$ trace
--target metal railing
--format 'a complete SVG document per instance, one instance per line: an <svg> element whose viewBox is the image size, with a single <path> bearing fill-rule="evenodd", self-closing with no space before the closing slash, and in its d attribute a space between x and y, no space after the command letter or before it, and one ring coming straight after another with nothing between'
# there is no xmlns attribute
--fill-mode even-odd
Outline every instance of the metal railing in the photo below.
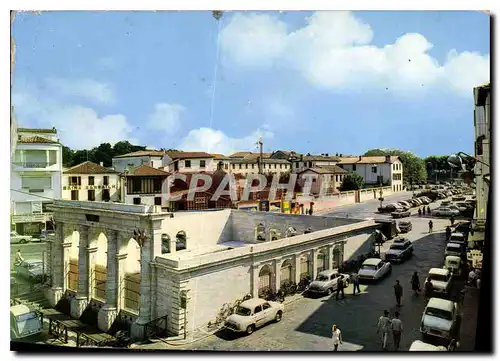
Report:
<svg viewBox="0 0 500 361"><path fill-rule="evenodd" d="M51 162L28 162L24 161L26 162L13 162L14 165L19 166L26 168L46 168L56 164L57 163Z"/></svg>
<svg viewBox="0 0 500 361"><path fill-rule="evenodd" d="M125 276L124 281L124 286L123 290L124 296L124 304L125 308L130 310L137 311L139 310L140 294L140 273L135 274L129 274Z"/></svg>
<svg viewBox="0 0 500 361"><path fill-rule="evenodd" d="M146 339L152 339L162 337L166 337L167 335L167 315L160 317L153 320L149 322L145 325L144 334Z"/></svg>

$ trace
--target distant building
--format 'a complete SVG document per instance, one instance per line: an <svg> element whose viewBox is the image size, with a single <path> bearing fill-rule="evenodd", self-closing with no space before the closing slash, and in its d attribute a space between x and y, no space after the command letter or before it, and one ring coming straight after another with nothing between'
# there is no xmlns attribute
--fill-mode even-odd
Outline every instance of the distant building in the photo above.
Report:
<svg viewBox="0 0 500 361"><path fill-rule="evenodd" d="M166 165L165 164L164 170L172 173L188 173L211 172L217 169L218 162L214 161L214 156L205 152L182 152L166 152L164 161Z"/></svg>
<svg viewBox="0 0 500 361"><path fill-rule="evenodd" d="M298 172L298 182L302 192L304 191L303 187L307 179L305 175L317 176L312 179L312 184L310 194L315 195L319 195L323 188L323 194L328 195L335 193L338 193L344 178L349 172L335 165L328 166L308 168L299 173Z"/></svg>
<svg viewBox="0 0 500 361"><path fill-rule="evenodd" d="M47 209L47 205L52 204L54 199L61 199L62 193L61 179L62 175L62 147L57 137L56 128L46 129L17 128L17 143L11 165L11 218L12 228L21 234L30 235L37 235L43 230L52 228L52 214Z"/></svg>
<svg viewBox="0 0 500 361"><path fill-rule="evenodd" d="M259 174L259 161L258 156L252 157L253 156L245 158L232 158L230 161L230 173L237 174L245 176L248 174ZM279 174L289 172L291 171L291 164L289 161L282 159L276 159L264 158L262 161L262 174Z"/></svg>
<svg viewBox="0 0 500 361"><path fill-rule="evenodd" d="M364 180L365 184L370 185L378 185L391 186L393 192L398 192L403 190L403 167L399 156L370 156L348 157L341 157L337 165L350 172L358 173Z"/></svg>
<svg viewBox="0 0 500 361"><path fill-rule="evenodd" d="M104 167L101 162L101 165L87 161L63 171L63 185L62 198L69 200L99 201L110 202L108 201L117 202L120 200L120 178L119 173L109 168Z"/></svg>
<svg viewBox="0 0 500 361"><path fill-rule="evenodd" d="M215 167L214 167L213 171L219 170L223 170L225 172L230 172L230 159L229 157L222 154L212 154L214 161L213 163Z"/></svg>
<svg viewBox="0 0 500 361"><path fill-rule="evenodd" d="M307 155L294 156L296 160L292 161L293 173L299 173L309 168L312 168L326 166L333 166L337 164L339 160L339 158L335 156L332 156L328 154L316 155L307 154Z"/></svg>
<svg viewBox="0 0 500 361"><path fill-rule="evenodd" d="M136 167L143 165L146 165L157 169L165 166L166 164L165 151L149 150L144 150L142 151L138 151L114 157L112 160L112 166L114 170L120 173L124 172L126 169Z"/></svg>
<svg viewBox="0 0 500 361"><path fill-rule="evenodd" d="M159 169L157 169L147 165L141 165L129 169L121 174L122 179L121 184L121 194L120 198L123 203L139 205L154 205L166 207L169 205L166 195L168 194L168 184L167 180L169 173Z"/></svg>

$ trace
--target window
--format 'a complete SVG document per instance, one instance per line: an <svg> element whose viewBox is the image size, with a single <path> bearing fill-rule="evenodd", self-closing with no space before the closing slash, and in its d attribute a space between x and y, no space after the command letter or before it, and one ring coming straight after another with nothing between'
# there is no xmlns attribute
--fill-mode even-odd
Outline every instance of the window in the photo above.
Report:
<svg viewBox="0 0 500 361"><path fill-rule="evenodd" d="M155 197L154 200L154 204L157 205L161 206L162 204L162 198L160 197Z"/></svg>
<svg viewBox="0 0 500 361"><path fill-rule="evenodd" d="M356 164L353 164L352 170L355 171L356 171Z"/></svg>
<svg viewBox="0 0 500 361"><path fill-rule="evenodd" d="M79 191L77 190L71 190L71 200L79 200Z"/></svg>
<svg viewBox="0 0 500 361"><path fill-rule="evenodd" d="M103 185L107 186L108 184L109 186L109 176L103 176Z"/></svg>
<svg viewBox="0 0 500 361"><path fill-rule="evenodd" d="M272 307L267 303L266 303L262 305L263 309L264 310L266 310Z"/></svg>
<svg viewBox="0 0 500 361"><path fill-rule="evenodd" d="M282 169L282 165L281 163L279 168Z"/></svg>
<svg viewBox="0 0 500 361"><path fill-rule="evenodd" d="M372 168L372 173L377 173L377 168L378 167L374 166Z"/></svg>
<svg viewBox="0 0 500 361"><path fill-rule="evenodd" d="M162 191L162 180L160 178L157 178L153 179L153 192L156 193L161 193Z"/></svg>
<svg viewBox="0 0 500 361"><path fill-rule="evenodd" d="M274 168L277 169L277 164L274 164Z"/></svg>
<svg viewBox="0 0 500 361"><path fill-rule="evenodd" d="M255 167L255 164L252 164L252 169L256 168Z"/></svg>
<svg viewBox="0 0 500 361"><path fill-rule="evenodd" d="M200 168L205 168L206 166L206 161L204 160L200 160Z"/></svg>
<svg viewBox="0 0 500 361"><path fill-rule="evenodd" d="M39 190L48 189L52 188L52 180L50 176L48 177L22 177L21 181L22 185L21 188L26 188L32 190Z"/></svg>
<svg viewBox="0 0 500 361"><path fill-rule="evenodd" d="M137 193L141 192L141 179L137 177L133 177L135 178L132 178L132 191L133 193Z"/></svg>
<svg viewBox="0 0 500 361"><path fill-rule="evenodd" d="M161 238L162 242L162 254L165 254L170 253L170 237L166 234L162 234Z"/></svg>
<svg viewBox="0 0 500 361"><path fill-rule="evenodd" d="M95 201L95 190L88 190L88 201Z"/></svg>
<svg viewBox="0 0 500 361"><path fill-rule="evenodd" d="M245 164L245 168L248 169L248 164Z"/></svg>
<svg viewBox="0 0 500 361"><path fill-rule="evenodd" d="M242 164L239 164L239 169L242 169Z"/></svg>
<svg viewBox="0 0 500 361"><path fill-rule="evenodd" d="M307 167L307 162L303 162L303 166L306 167Z"/></svg>
<svg viewBox="0 0 500 361"><path fill-rule="evenodd" d="M255 308L255 312L254 313L256 314L262 311L262 306L260 305Z"/></svg>
<svg viewBox="0 0 500 361"><path fill-rule="evenodd" d="M338 182L339 181L338 176L337 174L335 177L335 181Z"/></svg>
<svg viewBox="0 0 500 361"><path fill-rule="evenodd" d="M186 168L191 168L191 162L190 160L186 160L184 161L185 167Z"/></svg>
<svg viewBox="0 0 500 361"><path fill-rule="evenodd" d="M141 198L139 197L135 197L137 198L133 198L133 204L138 205L142 204L141 203Z"/></svg>
<svg viewBox="0 0 500 361"><path fill-rule="evenodd" d="M108 202L110 201L110 193L109 189L103 189L102 195L102 199L103 201Z"/></svg>
<svg viewBox="0 0 500 361"><path fill-rule="evenodd" d="M71 186L80 186L81 184L81 177L80 177L73 176L68 178L69 184Z"/></svg>
<svg viewBox="0 0 500 361"><path fill-rule="evenodd" d="M229 168L227 163L225 164L224 165L224 169L228 170L228 168Z"/></svg>
<svg viewBox="0 0 500 361"><path fill-rule="evenodd" d="M236 165L234 164L232 164L232 169L235 169Z"/></svg>
<svg viewBox="0 0 500 361"><path fill-rule="evenodd" d="M88 185L94 185L94 176L89 176L88 179Z"/></svg>
<svg viewBox="0 0 500 361"><path fill-rule="evenodd" d="M297 169L299 166L299 162L296 162L295 164Z"/></svg>

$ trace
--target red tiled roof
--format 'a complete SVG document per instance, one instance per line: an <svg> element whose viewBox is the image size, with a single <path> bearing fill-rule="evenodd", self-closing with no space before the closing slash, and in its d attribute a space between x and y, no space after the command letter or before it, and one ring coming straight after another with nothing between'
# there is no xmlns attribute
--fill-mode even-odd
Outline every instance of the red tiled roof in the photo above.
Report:
<svg viewBox="0 0 500 361"><path fill-rule="evenodd" d="M181 159L200 158L213 158L213 155L205 152L166 152L167 155L174 160L177 159Z"/></svg>
<svg viewBox="0 0 500 361"><path fill-rule="evenodd" d="M154 168L150 166L146 165L140 165L140 166L132 168L127 172L122 173L123 175L128 176L164 176L166 177L170 175L170 174L162 170Z"/></svg>
<svg viewBox="0 0 500 361"><path fill-rule="evenodd" d="M46 144L56 144L60 142L52 140L43 137L37 136L28 137L24 137L20 136L20 138L18 141L18 143L34 143L41 144L39 143Z"/></svg>
<svg viewBox="0 0 500 361"><path fill-rule="evenodd" d="M125 158L134 157L151 156L160 157L164 155L164 153L163 151L151 150L140 150L142 151L138 151L125 154L114 157L117 158Z"/></svg>
<svg viewBox="0 0 500 361"><path fill-rule="evenodd" d="M72 167L68 169L63 172L65 174L117 174L119 173L109 168L104 167L98 164L88 161L87 161Z"/></svg>
<svg viewBox="0 0 500 361"><path fill-rule="evenodd" d="M230 158L222 154L214 153L216 154L210 154L215 158L213 159L221 160L225 159L229 159Z"/></svg>
<svg viewBox="0 0 500 361"><path fill-rule="evenodd" d="M384 156L363 156L359 157L342 157L338 163L339 164L369 164L386 163L386 157ZM392 163L396 161L396 160L400 160L399 156L390 156L389 161L389 163Z"/></svg>

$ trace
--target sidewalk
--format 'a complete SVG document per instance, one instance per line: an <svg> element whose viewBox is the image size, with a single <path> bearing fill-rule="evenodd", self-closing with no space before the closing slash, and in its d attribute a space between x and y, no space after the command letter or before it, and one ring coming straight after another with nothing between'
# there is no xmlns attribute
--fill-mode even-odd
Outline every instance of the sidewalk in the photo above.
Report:
<svg viewBox="0 0 500 361"><path fill-rule="evenodd" d="M460 337L459 341L460 343L459 351L475 351L475 344L477 321L479 304L480 290L481 289L465 286L466 291L461 312L462 314L461 318Z"/></svg>

